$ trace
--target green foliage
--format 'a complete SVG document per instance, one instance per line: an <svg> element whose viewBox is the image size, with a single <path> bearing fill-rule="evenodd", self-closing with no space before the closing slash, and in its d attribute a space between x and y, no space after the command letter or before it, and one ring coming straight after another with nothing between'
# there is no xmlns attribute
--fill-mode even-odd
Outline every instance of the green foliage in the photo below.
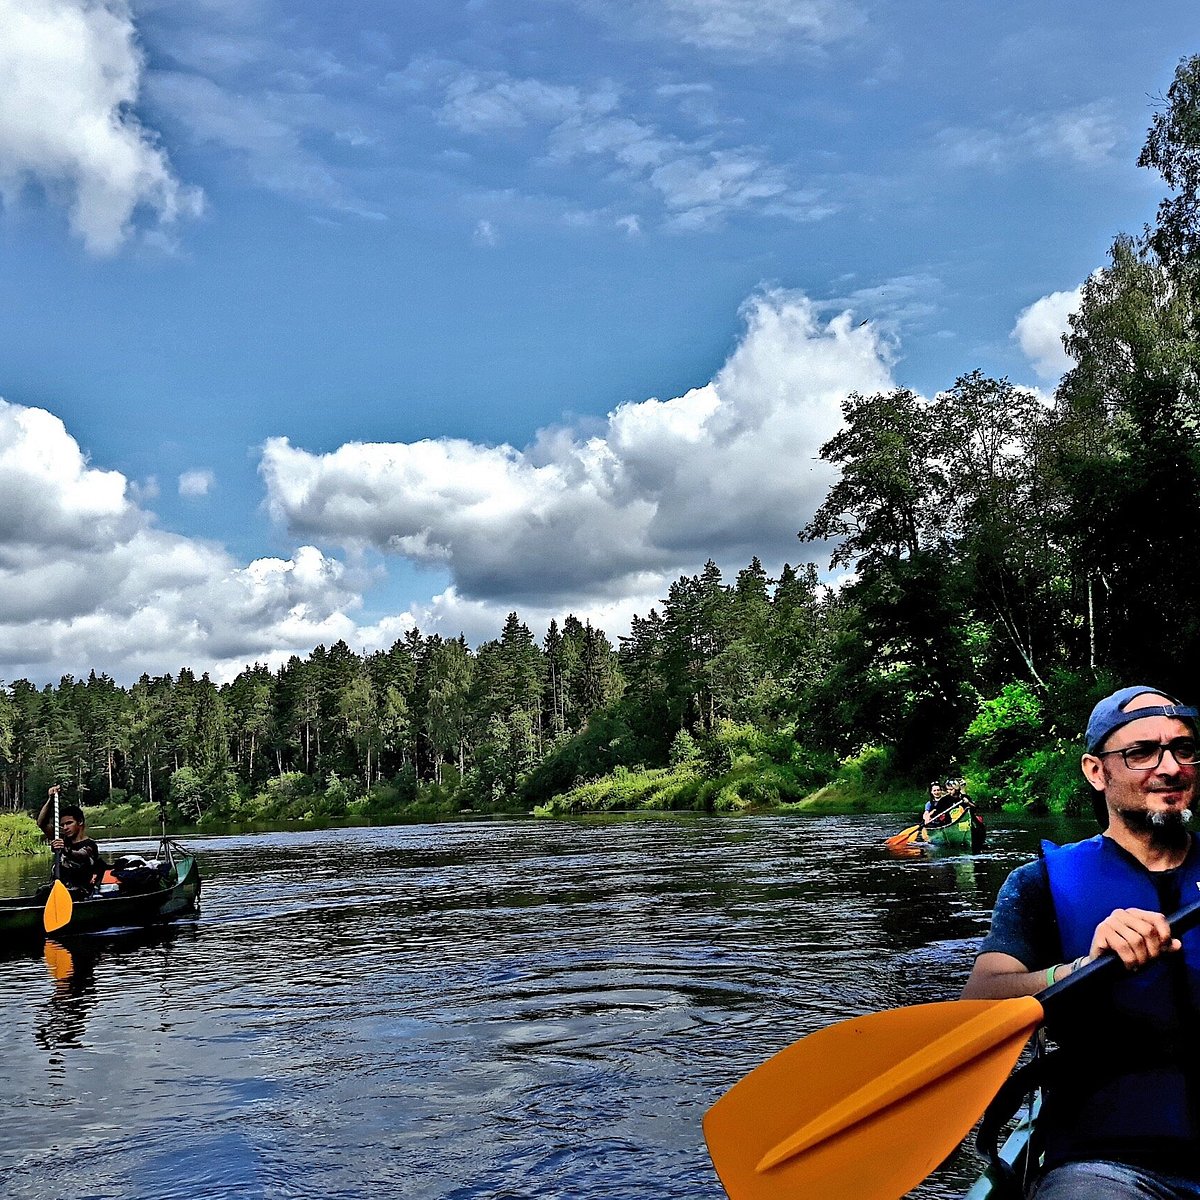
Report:
<svg viewBox="0 0 1200 1200"><path fill-rule="evenodd" d="M258 799L266 808L283 810L299 801L306 802L313 796L316 790L314 782L310 776L298 771L291 771L270 778Z"/></svg>
<svg viewBox="0 0 1200 1200"><path fill-rule="evenodd" d="M978 712L966 731L966 742L980 760L993 763L1012 756L1017 751L1029 746L1043 726L1042 701L1031 685L1023 681L1014 681L1005 684L998 695L981 703Z"/></svg>
<svg viewBox="0 0 1200 1200"><path fill-rule="evenodd" d="M1200 252L1200 56L1191 56L1180 61L1162 109L1154 117L1143 149L1138 159L1138 166L1156 169L1174 194L1160 201L1155 229L1147 230L1147 242L1165 263L1171 265L1195 263Z"/></svg>
<svg viewBox="0 0 1200 1200"><path fill-rule="evenodd" d="M186 766L180 768L170 776L170 801L175 811L184 821L201 823L218 824L228 819L232 807L237 799L236 779L232 771L217 760L197 768Z"/></svg>
<svg viewBox="0 0 1200 1200"><path fill-rule="evenodd" d="M698 779L693 765L634 771L620 765L605 777L582 784L534 809L538 815L561 815L590 812L622 812L638 810L684 810L694 808Z"/></svg>
<svg viewBox="0 0 1200 1200"><path fill-rule="evenodd" d="M799 801L828 777L832 760L798 746L792 728L768 730L723 719L701 742L691 739L694 749L666 768L635 769L619 766L603 777L579 785L534 810L540 815L641 810L683 809L719 813L738 813L765 809Z"/></svg>
<svg viewBox="0 0 1200 1200"><path fill-rule="evenodd" d="M672 740L669 756L669 763L672 768L696 762L701 758L701 750L694 737L687 730L681 729Z"/></svg>
<svg viewBox="0 0 1200 1200"><path fill-rule="evenodd" d="M161 813L158 805L144 802L138 802L125 801L104 805L88 812L88 828L98 836L101 830L111 834L128 835L159 832L161 825Z"/></svg>
<svg viewBox="0 0 1200 1200"><path fill-rule="evenodd" d="M844 759L839 766L837 777L842 784L860 791L885 791L891 781L893 752L889 748L881 746L867 746L857 753Z"/></svg>
<svg viewBox="0 0 1200 1200"><path fill-rule="evenodd" d="M15 814L0 814L0 857L11 857L44 853L47 848L47 843L36 823L27 814L17 813Z"/></svg>
<svg viewBox="0 0 1200 1200"><path fill-rule="evenodd" d="M1052 813L1069 816L1084 816L1092 812L1092 797L1079 769L1078 747L1068 742L1055 741L1040 746L1023 756L1003 761L989 769L983 768L969 772L967 778L968 792L981 808L1038 814Z"/></svg>

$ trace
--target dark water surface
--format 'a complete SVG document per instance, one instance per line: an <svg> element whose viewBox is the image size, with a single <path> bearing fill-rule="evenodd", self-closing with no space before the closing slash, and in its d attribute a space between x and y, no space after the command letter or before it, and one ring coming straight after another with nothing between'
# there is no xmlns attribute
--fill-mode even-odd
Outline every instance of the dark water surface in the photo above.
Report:
<svg viewBox="0 0 1200 1200"><path fill-rule="evenodd" d="M594 823L489 822L190 839L204 870L203 913L164 932L92 940L73 951L73 974L42 955L0 959L3 1071L0 1076L0 1195L25 1198L410 1198L529 1197L719 1200L723 1195L703 1146L701 1115L725 1089L769 1055L812 1030L855 1014L957 995L1005 873L1032 855L1037 835L1065 837L1063 829L993 828L983 854L893 859L880 843L904 823L881 815L825 818L671 819ZM960 1196L980 1165L963 1150L914 1194L928 1199Z"/></svg>

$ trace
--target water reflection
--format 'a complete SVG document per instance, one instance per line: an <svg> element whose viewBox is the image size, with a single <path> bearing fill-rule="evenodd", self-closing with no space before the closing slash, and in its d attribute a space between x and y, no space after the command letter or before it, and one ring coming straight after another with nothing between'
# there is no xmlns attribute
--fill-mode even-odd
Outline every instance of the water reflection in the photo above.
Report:
<svg viewBox="0 0 1200 1200"><path fill-rule="evenodd" d="M51 1054L50 1063L61 1063L64 1052L88 1046L88 1026L103 996L120 991L136 972L135 986L142 991L148 965L156 961L162 969L169 971L174 942L190 935L187 924L183 925L77 938L62 942L48 937L40 953L49 985L33 1029L35 1045ZM26 956L34 960L38 951L29 951Z"/></svg>
<svg viewBox="0 0 1200 1200"><path fill-rule="evenodd" d="M92 953L81 949L73 951L68 947L49 939L45 943L44 958L52 983L52 991L42 1016L36 1023L35 1038L38 1046L52 1053L51 1064L62 1065L61 1051L82 1044L88 1014L96 1002L95 979L95 959Z"/></svg>

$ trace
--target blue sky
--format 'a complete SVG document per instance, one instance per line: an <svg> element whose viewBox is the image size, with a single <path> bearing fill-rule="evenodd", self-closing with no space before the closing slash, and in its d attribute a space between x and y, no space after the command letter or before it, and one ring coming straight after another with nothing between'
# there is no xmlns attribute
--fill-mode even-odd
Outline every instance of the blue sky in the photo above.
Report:
<svg viewBox="0 0 1200 1200"><path fill-rule="evenodd" d="M711 555L731 574L757 553L771 571L812 554L795 537L831 481L815 451L836 429L841 396L905 385L931 395L975 367L1049 392L1065 364L1056 345L1077 289L1118 233L1151 219L1162 181L1133 166L1147 126L1180 58L1197 50L1193 4L1113 2L985 5L863 0L491 0L283 5L270 0L0 0L0 492L0 678L208 669L220 677L343 637L358 650L388 645L410 627L482 640L515 608L536 631L571 611L617 634Z"/></svg>

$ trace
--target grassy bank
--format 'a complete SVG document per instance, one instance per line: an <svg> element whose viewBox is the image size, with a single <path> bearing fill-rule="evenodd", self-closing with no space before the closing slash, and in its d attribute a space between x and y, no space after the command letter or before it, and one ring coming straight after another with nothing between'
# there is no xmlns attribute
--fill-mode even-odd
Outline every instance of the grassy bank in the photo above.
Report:
<svg viewBox="0 0 1200 1200"><path fill-rule="evenodd" d="M794 730L763 731L751 725L720 721L711 735L699 740L681 732L672 748L670 765L659 768L617 768L604 776L583 782L534 809L535 815L547 817L623 811L691 811L717 814L792 813L919 812L926 799L922 790L889 782L887 751L869 750L842 762L808 751L796 741Z"/></svg>

